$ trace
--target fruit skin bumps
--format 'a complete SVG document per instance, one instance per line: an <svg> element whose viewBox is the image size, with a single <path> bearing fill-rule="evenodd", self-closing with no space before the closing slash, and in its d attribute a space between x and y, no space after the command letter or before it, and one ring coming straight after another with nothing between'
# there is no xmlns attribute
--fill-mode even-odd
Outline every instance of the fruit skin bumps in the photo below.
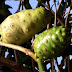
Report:
<svg viewBox="0 0 72 72"><path fill-rule="evenodd" d="M26 10L22 10L22 11L17 13L13 15L8 16L1 24L0 29L1 39L3 42L16 44L20 45L27 41L29 39L34 35L43 29L50 20L50 15L49 11L42 7L40 8Z"/></svg>
<svg viewBox="0 0 72 72"><path fill-rule="evenodd" d="M56 27L54 27L50 29L46 30L43 32L39 34L40 35L36 37L33 43L33 47L35 52L38 58L39 57L41 59L46 59L55 57L60 55L60 54L64 49L66 47L69 45L69 39L70 41L68 29L64 28L63 26L59 26L59 27L54 28Z"/></svg>

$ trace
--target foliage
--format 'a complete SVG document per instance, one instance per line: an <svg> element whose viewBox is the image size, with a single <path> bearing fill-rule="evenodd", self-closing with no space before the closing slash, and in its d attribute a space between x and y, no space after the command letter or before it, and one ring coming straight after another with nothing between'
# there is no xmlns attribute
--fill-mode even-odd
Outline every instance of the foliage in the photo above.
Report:
<svg viewBox="0 0 72 72"><path fill-rule="evenodd" d="M31 5L29 4L29 0L24 0L24 5L26 9L32 9Z"/></svg>
<svg viewBox="0 0 72 72"><path fill-rule="evenodd" d="M3 0L2 0L0 4L0 24L7 16L11 15L10 11L7 9L11 8L13 8L8 5L5 5L5 1Z"/></svg>

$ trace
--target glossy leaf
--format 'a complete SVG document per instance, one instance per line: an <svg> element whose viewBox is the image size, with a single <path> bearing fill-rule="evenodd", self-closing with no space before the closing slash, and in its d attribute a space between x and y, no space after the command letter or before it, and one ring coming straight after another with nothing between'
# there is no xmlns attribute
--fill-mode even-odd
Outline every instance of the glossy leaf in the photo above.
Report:
<svg viewBox="0 0 72 72"><path fill-rule="evenodd" d="M24 0L24 5L26 9L32 9L31 4L30 6L29 0Z"/></svg>
<svg viewBox="0 0 72 72"><path fill-rule="evenodd" d="M38 0L38 4L37 7L43 6L44 7L42 4L43 3L47 2L45 1L47 0Z"/></svg>
<svg viewBox="0 0 72 72"><path fill-rule="evenodd" d="M71 2L72 0L67 0L68 2L68 6L72 5L71 4Z"/></svg>

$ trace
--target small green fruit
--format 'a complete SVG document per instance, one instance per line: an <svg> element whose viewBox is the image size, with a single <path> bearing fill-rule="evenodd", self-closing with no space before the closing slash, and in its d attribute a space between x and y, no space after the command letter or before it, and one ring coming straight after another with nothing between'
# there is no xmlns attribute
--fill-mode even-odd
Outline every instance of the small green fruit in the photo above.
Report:
<svg viewBox="0 0 72 72"><path fill-rule="evenodd" d="M60 55L61 51L63 51L65 47L66 47L70 44L69 43L70 38L66 35L68 35L68 32L65 30L67 29L61 26L55 28L54 27L50 29L46 30L43 32L39 34L40 35L36 37L33 43L33 47L35 52L40 59L46 59L58 56Z"/></svg>

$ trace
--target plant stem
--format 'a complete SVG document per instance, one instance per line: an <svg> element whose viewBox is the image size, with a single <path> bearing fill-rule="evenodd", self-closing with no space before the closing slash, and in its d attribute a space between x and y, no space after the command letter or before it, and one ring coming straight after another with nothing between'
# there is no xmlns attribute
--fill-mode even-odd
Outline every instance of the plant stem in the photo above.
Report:
<svg viewBox="0 0 72 72"><path fill-rule="evenodd" d="M55 59L58 69L58 72L61 72L60 67L58 65L57 59Z"/></svg>
<svg viewBox="0 0 72 72"><path fill-rule="evenodd" d="M35 65L35 63L33 59L32 60L32 64L33 72L36 72ZM32 43L31 49L33 52L33 42ZM32 38L32 42L33 40L34 42L34 35Z"/></svg>
<svg viewBox="0 0 72 72"><path fill-rule="evenodd" d="M14 51L15 59L18 64L17 54L17 51L15 49ZM16 13L20 11L21 3L22 0L20 0L20 2L17 10Z"/></svg>
<svg viewBox="0 0 72 72"><path fill-rule="evenodd" d="M55 18L54 23L54 27L56 27L56 5L55 0L54 0L55 8Z"/></svg>
<svg viewBox="0 0 72 72"><path fill-rule="evenodd" d="M55 68L54 70L54 57L52 60L52 72L54 72Z"/></svg>
<svg viewBox="0 0 72 72"><path fill-rule="evenodd" d="M69 15L69 14L71 10L72 3L71 2L70 8L67 15L65 22L65 27L67 27L67 22Z"/></svg>
<svg viewBox="0 0 72 72"><path fill-rule="evenodd" d="M68 68L68 72L71 72L70 67L69 56L67 56L67 62Z"/></svg>
<svg viewBox="0 0 72 72"><path fill-rule="evenodd" d="M14 50L15 59L18 64L17 52L18 51Z"/></svg>
<svg viewBox="0 0 72 72"><path fill-rule="evenodd" d="M62 0L61 0L58 7L58 13L61 6Z"/></svg>
<svg viewBox="0 0 72 72"><path fill-rule="evenodd" d="M67 4L67 0L66 1L65 6L62 17L62 19L65 15Z"/></svg>
<svg viewBox="0 0 72 72"><path fill-rule="evenodd" d="M48 8L50 12L54 15L55 14L53 10L51 10L51 8L47 5L43 3L42 3L44 6ZM64 24L58 15L57 14L57 18L63 27L64 27Z"/></svg>
<svg viewBox="0 0 72 72"><path fill-rule="evenodd" d="M24 0L22 0L22 9L23 11Z"/></svg>
<svg viewBox="0 0 72 72"><path fill-rule="evenodd" d="M25 53L25 54L30 56L31 57L37 62L36 56L31 50L17 45L4 43L5 42L0 42L0 46L4 46L10 48L21 51L21 52Z"/></svg>
<svg viewBox="0 0 72 72"><path fill-rule="evenodd" d="M22 0L20 0L20 2L17 10L16 13L20 11L21 3Z"/></svg>

